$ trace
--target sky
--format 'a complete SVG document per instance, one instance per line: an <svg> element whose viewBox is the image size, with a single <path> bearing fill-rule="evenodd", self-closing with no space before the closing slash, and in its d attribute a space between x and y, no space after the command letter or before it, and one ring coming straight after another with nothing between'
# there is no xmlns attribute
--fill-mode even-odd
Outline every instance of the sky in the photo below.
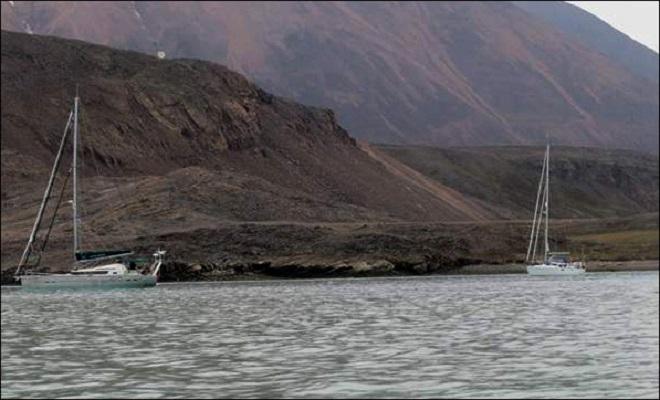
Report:
<svg viewBox="0 0 660 400"><path fill-rule="evenodd" d="M593 14L613 27L637 41L658 52L659 41L658 37L659 25L659 6L660 2L656 1L567 1Z"/></svg>

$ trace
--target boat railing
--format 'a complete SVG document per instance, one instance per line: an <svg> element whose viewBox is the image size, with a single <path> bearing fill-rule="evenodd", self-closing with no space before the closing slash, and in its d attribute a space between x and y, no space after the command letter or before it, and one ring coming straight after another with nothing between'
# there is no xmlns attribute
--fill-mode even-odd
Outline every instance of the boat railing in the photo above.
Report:
<svg viewBox="0 0 660 400"><path fill-rule="evenodd" d="M26 271L21 274L22 275L52 275L52 273L44 272L40 272ZM19 274L18 276L20 276Z"/></svg>

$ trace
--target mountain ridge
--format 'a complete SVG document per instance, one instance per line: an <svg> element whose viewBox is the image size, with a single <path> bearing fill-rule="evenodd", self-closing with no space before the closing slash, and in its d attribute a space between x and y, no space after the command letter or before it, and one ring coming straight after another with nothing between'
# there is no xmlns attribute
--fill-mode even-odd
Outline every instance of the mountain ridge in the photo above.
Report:
<svg viewBox="0 0 660 400"><path fill-rule="evenodd" d="M596 16L570 3L557 1L513 1L514 4L529 13L549 23L575 38L601 52L633 72L657 83L660 78L659 73L660 69L659 65L658 52L631 38L610 25Z"/></svg>
<svg viewBox="0 0 660 400"><path fill-rule="evenodd" d="M560 30L510 3L433 3L413 2L363 3L345 2L321 3L234 3L188 2L184 4L147 2L106 4L99 8L90 3L15 2L15 7L3 2L3 27L19 29L28 22L32 32L54 34L152 53L162 49L169 57L193 57L219 62L245 74L269 91L307 104L334 109L341 125L359 139L396 144L423 144L439 146L541 144L549 134L557 144L599 146L658 152L658 85L638 77L599 51L592 49Z"/></svg>

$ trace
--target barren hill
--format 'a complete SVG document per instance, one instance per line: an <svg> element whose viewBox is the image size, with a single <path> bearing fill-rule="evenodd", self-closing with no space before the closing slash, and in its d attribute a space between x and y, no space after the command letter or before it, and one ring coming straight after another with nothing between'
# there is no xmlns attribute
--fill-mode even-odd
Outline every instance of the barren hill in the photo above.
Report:
<svg viewBox="0 0 660 400"><path fill-rule="evenodd" d="M588 148L553 146L551 150L550 177L551 218L602 218L621 217L658 211L659 197L659 165L657 156L625 150L611 150ZM427 177L458 192L497 206L497 213L508 218L529 218L535 200L534 196L541 174L544 147L480 147L444 149L421 146L403 146L381 145L378 149Z"/></svg>
<svg viewBox="0 0 660 400"><path fill-rule="evenodd" d="M556 144L634 149L658 153L658 83L639 76L621 65L620 56L604 54L593 42L580 40L558 24L549 23L507 2L65 2L2 1L2 28L60 36L152 53L162 49L170 57L194 57L219 62L250 77L267 90L312 105L328 107L336 111L340 124L356 137L376 142L439 145L539 145L548 134ZM616 34L607 30L599 35L604 42ZM643 62L633 51L628 63Z"/></svg>
<svg viewBox="0 0 660 400"><path fill-rule="evenodd" d="M514 259L522 250L528 222L501 223L489 221L510 217L526 217L523 198L532 200L526 188L536 182L540 157L533 148L523 162L509 156L458 150L439 164L441 174L461 171L458 180L440 180L436 174L387 149L355 141L335 120L331 110L308 107L268 94L240 75L220 65L194 60L160 60L151 56L76 41L2 31L1 236L3 269L15 264L31 227L78 83L81 95L82 247L131 246L144 253L162 244L172 259L239 263L263 261L315 266L348 260L388 258L405 269L413 265L454 265L495 255L499 261ZM653 187L644 188L655 175L655 200L657 196L657 161L639 169L647 160L635 153L614 154L619 167L599 171L608 153L595 152L577 165L580 177L595 179L591 188L608 187L610 178L638 176L624 185L615 184L607 194L617 196L614 212L590 207L594 196L575 199L577 216L625 215L626 202L630 200L631 212L643 212L653 200ZM71 214L66 202L55 220L51 249L43 263L50 266L67 266L71 257ZM509 182L521 190L518 194L498 193L498 174L517 169L524 180ZM657 226L657 214L642 219L647 230ZM432 164L437 155L433 152L412 157ZM480 181L495 183L472 191ZM643 194L647 197L633 201L630 194ZM63 166L70 162L71 151L66 152ZM512 154L525 154L528 150L512 149ZM481 160L475 173L474 160Z"/></svg>
<svg viewBox="0 0 660 400"><path fill-rule="evenodd" d="M437 183L433 190L403 176L395 175L359 148L346 131L337 124L331 110L306 107L266 93L240 75L220 65L192 60L163 61L151 56L75 41L2 31L2 232L3 254L26 238L62 134L77 83L82 97L81 118L82 197L89 242L100 235L111 238L186 230L224 221L240 221L453 220L475 220L490 215L478 203L452 191L451 202L442 197L443 189ZM55 237L66 238L69 220L62 217Z"/></svg>
<svg viewBox="0 0 660 400"><path fill-rule="evenodd" d="M3 174L11 174L12 155L34 160L27 173L36 168L48 168L56 149L76 85L80 86L82 101L82 154L85 172L91 176L169 176L173 178L188 174L199 180L219 185L218 190L234 191L219 177L234 175L237 182L253 180L252 187L274 195L306 198L310 206L328 210L309 217L321 220L341 219L342 204L347 217L374 215L383 218L404 218L469 219L481 211L476 207L459 209L429 195L428 191L408 184L405 192L399 189L406 184L360 149L344 129L335 122L333 111L302 106L266 93L240 75L220 65L190 60L162 61L150 56L75 41L2 32L2 148L8 168L3 168ZM287 218L274 210L270 215L262 210L255 210L264 216L241 215L241 219ZM306 219L306 214L296 214L299 219Z"/></svg>

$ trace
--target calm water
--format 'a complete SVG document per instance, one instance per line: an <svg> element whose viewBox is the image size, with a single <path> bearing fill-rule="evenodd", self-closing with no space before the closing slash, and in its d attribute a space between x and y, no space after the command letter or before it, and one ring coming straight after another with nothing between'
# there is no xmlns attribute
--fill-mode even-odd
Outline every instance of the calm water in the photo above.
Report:
<svg viewBox="0 0 660 400"><path fill-rule="evenodd" d="M406 278L163 285L156 288L91 292L28 293L18 289L2 289L2 397L517 397L659 397L658 272L639 273L595 273L577 277L530 277L523 275Z"/></svg>

